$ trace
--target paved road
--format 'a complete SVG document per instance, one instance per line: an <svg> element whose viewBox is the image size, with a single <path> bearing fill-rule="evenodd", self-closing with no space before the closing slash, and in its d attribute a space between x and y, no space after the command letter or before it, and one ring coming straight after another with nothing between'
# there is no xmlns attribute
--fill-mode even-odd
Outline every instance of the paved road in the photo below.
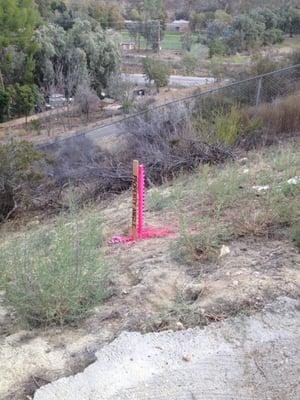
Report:
<svg viewBox="0 0 300 400"><path fill-rule="evenodd" d="M75 376L61 379L38 390L33 400L193 400L258 400L267 399L296 400L300 398L299 374L300 370L300 301L284 298L280 298L263 311L250 317L241 317L221 323L212 324L204 330L194 329L178 332L167 332L144 335L137 333L123 333L120 337L97 353L97 361Z"/></svg>
<svg viewBox="0 0 300 400"><path fill-rule="evenodd" d="M187 76L171 75L169 80L169 84L172 86L181 86L188 87L204 85L211 84L215 82L215 78L209 77L201 77ZM122 74L123 79L125 79L133 83L135 83L139 85L144 85L148 82L143 74Z"/></svg>

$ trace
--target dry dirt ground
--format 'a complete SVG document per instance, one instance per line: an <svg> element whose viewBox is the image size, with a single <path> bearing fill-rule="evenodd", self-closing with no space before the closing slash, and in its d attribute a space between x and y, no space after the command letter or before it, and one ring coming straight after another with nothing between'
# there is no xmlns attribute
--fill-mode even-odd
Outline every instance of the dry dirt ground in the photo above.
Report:
<svg viewBox="0 0 300 400"><path fill-rule="evenodd" d="M298 400L300 393L299 373L300 369L300 301L281 297L250 317L240 316L207 326L201 329L197 328L176 332L171 331L141 335L140 333L124 332L115 340L96 353L97 361L85 369L83 373L56 381L39 389L34 396L34 400L86 400L90 399L97 400L217 400L259 400L263 399L282 400Z"/></svg>
<svg viewBox="0 0 300 400"><path fill-rule="evenodd" d="M95 352L114 339L123 331L138 331L143 333L169 329L178 330L196 326L203 326L209 323L222 320L229 316L254 313L267 303L280 296L295 298L300 297L300 253L292 243L283 237L266 235L243 237L231 240L225 249L218 248L218 255L210 261L201 261L189 264L174 260L174 246L179 235L179 226L175 218L177 210L167 208L159 212L147 207L146 220L149 226L171 228L175 233L167 238L143 241L130 245L107 246L106 254L111 264L111 272L109 281L110 297L101 305L94 310L87 319L72 326L28 330L20 327L13 310L4 307L4 302L0 303L0 398L4 400L19 400L30 399L37 388L60 377L70 375L80 371L95 360ZM119 233L124 233L129 226L131 201L130 194L126 193L111 201L97 208L103 215L107 238ZM155 189L151 189L146 196L150 196ZM252 168L259 168L256 162Z"/></svg>
<svg viewBox="0 0 300 400"><path fill-rule="evenodd" d="M173 238L157 239L128 246L115 247L112 251L115 262L110 282L112 291L111 298L103 305L96 309L90 317L78 326L43 330L20 330L9 321L14 317L5 308L1 306L0 371L1 380L0 399L24 399L38 387L56 378L78 372L94 359L94 353L124 330L145 332L166 329L178 330L210 321L221 320L228 315L254 311L273 298L282 295L297 297L299 293L300 276L299 272L300 256L290 244L275 240L252 239L230 243L231 253L210 265L199 265L196 270L174 263L169 254L168 249ZM122 228L122 220L127 220L127 207L121 209L117 206L111 211L119 221ZM153 225L159 225L162 221L153 219Z"/></svg>
<svg viewBox="0 0 300 400"><path fill-rule="evenodd" d="M63 110L59 109L48 111L40 114L36 114L29 117L26 126L25 118L21 118L0 124L0 142L6 142L13 138L20 140L26 140L37 144L46 143L54 140L58 138L68 137L82 131L88 131L100 125L112 123L120 118L120 116L115 116L109 117L100 109L91 113L88 122L86 117L72 111L68 111L64 108Z"/></svg>
<svg viewBox="0 0 300 400"><path fill-rule="evenodd" d="M91 112L88 120L83 116L71 109L69 111L65 107L61 109L52 110L27 117L27 126L24 118L20 118L0 124L0 142L6 142L12 139L22 140L26 140L37 144L41 144L54 141L59 138L66 138L81 132L87 132L95 128L114 123L126 116L120 112L114 112L107 110L103 110L99 107ZM166 88L161 90L159 94L155 93L155 89L151 95L144 98L138 98L136 102L153 100L153 104L150 107L161 105L165 103L192 95L195 91L195 87L191 88ZM203 85L196 90L206 91L221 86L220 82L215 84Z"/></svg>

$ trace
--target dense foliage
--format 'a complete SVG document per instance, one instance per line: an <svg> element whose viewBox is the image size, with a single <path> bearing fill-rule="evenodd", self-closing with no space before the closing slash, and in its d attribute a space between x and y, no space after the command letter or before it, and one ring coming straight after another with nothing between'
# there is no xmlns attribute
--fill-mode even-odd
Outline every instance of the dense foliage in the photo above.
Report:
<svg viewBox="0 0 300 400"><path fill-rule="evenodd" d="M78 86L87 83L99 94L106 85L110 74L116 70L119 59L118 49L114 35L104 29L119 22L117 29L121 27L122 21L115 8L104 3L92 1L82 2L86 7L77 8L71 4L69 9L62 0L0 0L0 122L16 116L29 115L42 99L43 104L51 93L60 93L68 98L74 95Z"/></svg>
<svg viewBox="0 0 300 400"><path fill-rule="evenodd" d="M278 43L282 41L284 33L292 36L300 33L300 8L290 7L284 7L276 10L272 10L265 8L257 8L246 14L237 15L233 18L229 15L225 13L215 12L213 20L207 22L207 37L205 42L209 47L211 56L218 54L234 54L241 51L248 50L265 45Z"/></svg>
<svg viewBox="0 0 300 400"><path fill-rule="evenodd" d="M144 73L146 77L146 78L150 83L153 82L158 92L161 87L164 87L168 85L170 73L168 66L164 63L157 60L149 59L151 58L146 58L144 61Z"/></svg>
<svg viewBox="0 0 300 400"><path fill-rule="evenodd" d="M34 149L33 145L27 142L12 142L8 144L0 145L0 222L6 217L18 206L23 205L28 202L30 190L39 182L40 175L35 172L33 167L35 162L41 158L41 154Z"/></svg>
<svg viewBox="0 0 300 400"><path fill-rule="evenodd" d="M78 87L88 87L97 96L107 87L110 76L118 70L119 55L117 42L121 36L114 32L126 28L138 47L145 43L147 49L158 51L166 29L167 19L178 18L189 19L191 31L181 36L182 47L185 52L190 52L195 41L208 46L210 58L216 55L229 55L251 50L262 46L281 42L285 34L291 36L300 34L300 9L297 0L266 0L262 8L258 0L243 1L239 0L191 0L187 1L167 0L126 0L120 5L114 0L0 0L0 122L19 116L27 116L34 110L42 110L51 94L58 93L67 98L76 96ZM184 54L183 63L186 71L190 74L198 60L192 55ZM161 66L153 66L154 69L162 70Z"/></svg>

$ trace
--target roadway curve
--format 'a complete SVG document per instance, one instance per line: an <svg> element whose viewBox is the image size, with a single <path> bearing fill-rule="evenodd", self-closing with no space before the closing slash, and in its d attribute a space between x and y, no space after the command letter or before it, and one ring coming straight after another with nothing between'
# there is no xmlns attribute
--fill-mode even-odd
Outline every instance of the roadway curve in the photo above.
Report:
<svg viewBox="0 0 300 400"><path fill-rule="evenodd" d="M189 76L171 75L169 79L169 85L172 86L178 86L189 87L205 85L215 83L215 78L211 77L201 77ZM123 79L127 80L138 85L146 85L148 81L147 80L143 74L122 74Z"/></svg>

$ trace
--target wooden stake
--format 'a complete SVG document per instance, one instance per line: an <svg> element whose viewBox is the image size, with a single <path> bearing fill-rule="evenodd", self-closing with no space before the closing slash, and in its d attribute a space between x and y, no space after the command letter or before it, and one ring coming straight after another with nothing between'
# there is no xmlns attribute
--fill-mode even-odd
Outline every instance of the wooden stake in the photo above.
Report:
<svg viewBox="0 0 300 400"><path fill-rule="evenodd" d="M137 238L137 226L138 214L137 216L138 210L137 211L138 203L138 183L139 167L139 163L137 160L133 160L133 174L132 195L132 224L131 233L134 240L138 239Z"/></svg>

